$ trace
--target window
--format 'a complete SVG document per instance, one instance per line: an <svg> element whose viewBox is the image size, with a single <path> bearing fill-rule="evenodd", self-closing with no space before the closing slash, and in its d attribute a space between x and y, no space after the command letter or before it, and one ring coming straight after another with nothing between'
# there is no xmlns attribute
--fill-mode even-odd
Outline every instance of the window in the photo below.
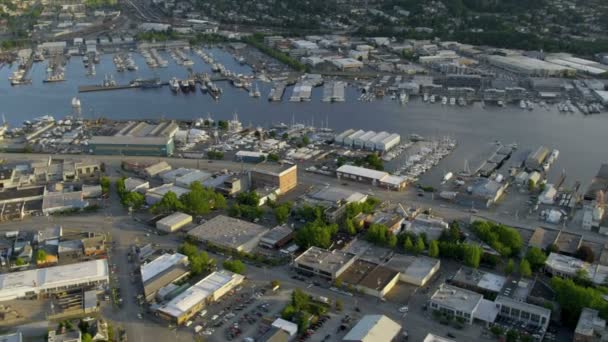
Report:
<svg viewBox="0 0 608 342"><path fill-rule="evenodd" d="M536 314L532 314L530 320L531 318L531 321L535 322L539 322L540 320L540 316Z"/></svg>
<svg viewBox="0 0 608 342"><path fill-rule="evenodd" d="M545 318L547 317L542 317L541 320L541 324L545 325L543 324L545 324L547 319Z"/></svg>
<svg viewBox="0 0 608 342"><path fill-rule="evenodd" d="M463 312L461 311L456 311L456 315L459 316L463 316Z"/></svg>
<svg viewBox="0 0 608 342"><path fill-rule="evenodd" d="M432 308L437 308L438 306L436 303L432 302L431 305Z"/></svg>
<svg viewBox="0 0 608 342"><path fill-rule="evenodd" d="M523 312L522 310L521 315L521 319L525 320L529 320L530 318L530 313L526 312Z"/></svg>
<svg viewBox="0 0 608 342"><path fill-rule="evenodd" d="M470 317L471 317L469 313L464 313L464 317L468 319L470 319Z"/></svg>
<svg viewBox="0 0 608 342"><path fill-rule="evenodd" d="M501 313L506 314L504 315L508 315L510 314L510 310L509 308L505 306L501 306Z"/></svg>
<svg viewBox="0 0 608 342"><path fill-rule="evenodd" d="M520 316L520 310L518 309L513 308L511 311L511 316L516 318Z"/></svg>

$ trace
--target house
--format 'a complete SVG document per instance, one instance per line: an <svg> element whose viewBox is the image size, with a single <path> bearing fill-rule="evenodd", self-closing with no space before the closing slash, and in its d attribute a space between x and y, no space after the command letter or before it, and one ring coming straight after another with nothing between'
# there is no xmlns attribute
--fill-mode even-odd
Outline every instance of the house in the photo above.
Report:
<svg viewBox="0 0 608 342"><path fill-rule="evenodd" d="M98 256L106 254L106 247L105 245L106 239L105 235L98 235L90 237L84 238L81 240L83 248L84 254L86 256Z"/></svg>

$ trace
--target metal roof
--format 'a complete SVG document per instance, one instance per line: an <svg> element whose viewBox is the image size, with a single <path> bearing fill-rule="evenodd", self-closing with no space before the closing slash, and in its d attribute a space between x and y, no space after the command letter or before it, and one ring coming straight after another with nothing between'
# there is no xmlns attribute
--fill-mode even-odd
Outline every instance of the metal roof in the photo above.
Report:
<svg viewBox="0 0 608 342"><path fill-rule="evenodd" d="M355 341L368 342L391 341L398 335L401 329L400 325L384 315L366 315L351 329L343 339L343 341Z"/></svg>

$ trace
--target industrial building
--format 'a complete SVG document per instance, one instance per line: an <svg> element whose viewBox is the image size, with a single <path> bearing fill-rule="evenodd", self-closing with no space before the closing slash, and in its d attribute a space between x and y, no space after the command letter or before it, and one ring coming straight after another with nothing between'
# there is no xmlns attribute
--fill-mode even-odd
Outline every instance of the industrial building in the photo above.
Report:
<svg viewBox="0 0 608 342"><path fill-rule="evenodd" d="M445 313L454 317L459 317L465 320L468 324L472 324L475 315L483 299L482 295L474 292L445 284L441 284L438 290L434 293L430 299L429 304L431 310L436 310Z"/></svg>
<svg viewBox="0 0 608 342"><path fill-rule="evenodd" d="M342 144L346 147L352 147L354 143L355 139L359 138L360 137L366 133L366 131L362 130L358 130L343 138L343 142Z"/></svg>
<svg viewBox="0 0 608 342"><path fill-rule="evenodd" d="M542 332L546 331L550 321L551 311L550 309L516 300L505 296L499 295L494 302L499 309L499 316L532 326L538 326Z"/></svg>
<svg viewBox="0 0 608 342"><path fill-rule="evenodd" d="M353 264L356 259L355 255L338 250L329 251L313 246L296 258L294 262L294 267L299 271L308 274L317 275L330 280L335 280Z"/></svg>
<svg viewBox="0 0 608 342"><path fill-rule="evenodd" d="M251 182L254 188L261 188L270 187L278 189L278 194L284 194L295 188L298 184L297 165L284 164L278 169L275 167L256 166L250 173L251 177Z"/></svg>
<svg viewBox="0 0 608 342"><path fill-rule="evenodd" d="M350 190L344 188L332 187L325 187L320 190L309 195L309 196L313 201L324 202L331 204L347 203L361 203L366 201L369 195L358 192Z"/></svg>
<svg viewBox="0 0 608 342"><path fill-rule="evenodd" d="M577 325L574 332L574 342L584 342L605 341L608 336L608 331L606 328L606 321L599 316L599 312L600 311L588 308L583 308L579 317Z"/></svg>
<svg viewBox="0 0 608 342"><path fill-rule="evenodd" d="M207 305L218 300L227 293L243 282L245 276L226 271L218 271L211 274L187 289L167 303L163 304L157 309L157 313L160 317L173 323L180 325L184 323Z"/></svg>
<svg viewBox="0 0 608 342"><path fill-rule="evenodd" d="M387 172L374 170L351 165L343 165L336 170L336 174L338 179L352 180L360 182L370 183L375 186L382 187L393 190L402 190L407 186L408 182L407 178L399 176L391 175Z"/></svg>
<svg viewBox="0 0 608 342"><path fill-rule="evenodd" d="M174 232L182 228L186 225L190 224L192 221L192 216L190 215L179 212L176 212L156 222L156 228L162 231L169 233Z"/></svg>
<svg viewBox="0 0 608 342"><path fill-rule="evenodd" d="M491 55L487 57L488 63L494 66L522 76L534 76L547 77L554 76L558 77L567 76L572 76L576 74L576 70L570 67L560 65L521 55L499 56L501 55Z"/></svg>
<svg viewBox="0 0 608 342"><path fill-rule="evenodd" d="M235 155L235 160L237 161L251 163L257 163L265 161L269 153L241 150L243 151L238 151Z"/></svg>
<svg viewBox="0 0 608 342"><path fill-rule="evenodd" d="M591 264L576 258L569 256L556 253L550 253L545 262L545 268L546 272L554 276L557 276L565 278L572 278L576 277L578 272L582 270L587 272L588 277L595 285L603 285L608 278L608 267L600 264Z"/></svg>
<svg viewBox="0 0 608 342"><path fill-rule="evenodd" d="M260 246L271 249L281 248L294 239L294 230L286 225L281 225L271 229L271 230L264 234L260 240Z"/></svg>
<svg viewBox="0 0 608 342"><path fill-rule="evenodd" d="M188 232L188 235L198 241L215 245L228 249L240 252L251 252L259 243L263 235L268 232L267 228L254 223L222 215L218 215L212 219L194 228Z"/></svg>
<svg viewBox="0 0 608 342"><path fill-rule="evenodd" d="M463 266L458 271L449 281L450 284L482 294L487 298L493 298L500 293L507 282L507 278L496 274Z"/></svg>
<svg viewBox="0 0 608 342"><path fill-rule="evenodd" d="M153 125L143 122L130 122L124 126L112 135L98 136L93 136L89 142L89 152L93 154L150 156L171 156L174 152L175 147L173 138L179 128L175 122L164 122L157 125Z"/></svg>
<svg viewBox="0 0 608 342"><path fill-rule="evenodd" d="M398 145L401 141L401 137L398 133L393 133L376 144L376 150L383 152L389 151L391 149Z"/></svg>
<svg viewBox="0 0 608 342"><path fill-rule="evenodd" d="M141 266L140 268L141 278L144 290L144 295L147 301L153 300L159 290L171 283L178 281L182 279L190 274L188 267L188 258L180 253L170 254L167 253L162 255L150 262Z"/></svg>
<svg viewBox="0 0 608 342"><path fill-rule="evenodd" d="M395 253L388 261L383 264L386 267L399 272L399 280L405 283L421 287L426 285L440 269L440 260L438 259L422 256L414 256Z"/></svg>
<svg viewBox="0 0 608 342"><path fill-rule="evenodd" d="M526 158L525 162L525 166L528 170L532 171L541 169L541 167L544 161L550 153L549 149L543 146L541 146L538 148Z"/></svg>
<svg viewBox="0 0 608 342"><path fill-rule="evenodd" d="M87 287L97 287L98 285L107 284L109 280L108 264L106 259L102 259L72 264L10 273L0 274L0 301L6 301L21 298L25 298L78 288Z"/></svg>
<svg viewBox="0 0 608 342"><path fill-rule="evenodd" d="M398 283L400 273L390 268L362 259L356 259L338 278L343 284L347 284L364 293L375 297L382 298Z"/></svg>
<svg viewBox="0 0 608 342"><path fill-rule="evenodd" d="M558 54L551 54L545 58L546 61L554 64L574 69L578 72L594 76L598 76L608 71L608 66L601 64L597 62L583 59L581 58L571 56L573 55L560 53Z"/></svg>
<svg viewBox="0 0 608 342"><path fill-rule="evenodd" d="M175 185L188 189L193 183L197 182L201 184L206 180L212 177L211 173L199 170L193 170L193 171L184 175L180 177L176 178Z"/></svg>
<svg viewBox="0 0 608 342"><path fill-rule="evenodd" d="M375 150L379 143L380 143L385 139L391 135L390 133L383 131L377 134L373 137L368 140L365 144L365 148L371 150Z"/></svg>
<svg viewBox="0 0 608 342"><path fill-rule="evenodd" d="M391 341L395 341L400 333L402 328L398 323L383 315L365 315L357 323L344 337L341 341L348 342L368 342Z"/></svg>
<svg viewBox="0 0 608 342"><path fill-rule="evenodd" d="M349 129L339 134L334 137L334 142L338 144L344 144L344 139L354 133L355 133L355 130L351 129Z"/></svg>
<svg viewBox="0 0 608 342"><path fill-rule="evenodd" d="M355 148L360 148L358 149L364 148L366 143L377 135L378 134L374 131L367 131L362 135L354 139L353 143Z"/></svg>
<svg viewBox="0 0 608 342"><path fill-rule="evenodd" d="M144 174L148 177L154 177L160 174L171 170L173 168L167 162L163 161L156 163L149 166L144 169Z"/></svg>
<svg viewBox="0 0 608 342"><path fill-rule="evenodd" d="M172 192L176 194L178 198L182 195L188 193L189 190L170 184L165 184L158 187L150 189L146 192L145 197L147 205L152 205L160 201L163 197L163 196L169 192Z"/></svg>

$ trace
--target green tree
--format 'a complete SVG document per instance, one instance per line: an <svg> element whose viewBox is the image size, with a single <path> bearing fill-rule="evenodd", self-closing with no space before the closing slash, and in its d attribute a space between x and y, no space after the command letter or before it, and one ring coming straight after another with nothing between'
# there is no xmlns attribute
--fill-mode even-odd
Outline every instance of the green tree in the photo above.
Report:
<svg viewBox="0 0 608 342"><path fill-rule="evenodd" d="M143 194L136 192L128 192L123 196L122 201L123 205L132 209L137 210L141 208L145 203L145 197Z"/></svg>
<svg viewBox="0 0 608 342"><path fill-rule="evenodd" d="M25 261L21 258L17 258L15 261L15 265L17 266L21 266L25 265Z"/></svg>
<svg viewBox="0 0 608 342"><path fill-rule="evenodd" d="M390 248L395 248L397 244L398 240L396 235L389 232L389 234L387 240L387 246Z"/></svg>
<svg viewBox="0 0 608 342"><path fill-rule="evenodd" d="M286 223L290 215L291 211L291 203L284 203L279 205L274 208L274 214L275 218L279 224L283 224Z"/></svg>
<svg viewBox="0 0 608 342"><path fill-rule="evenodd" d="M93 341L92 336L88 333L84 333L81 338L81 341L84 342L91 342Z"/></svg>
<svg viewBox="0 0 608 342"><path fill-rule="evenodd" d="M246 268L243 262L239 260L227 260L223 262L223 267L228 270L232 272L240 274L244 274Z"/></svg>
<svg viewBox="0 0 608 342"><path fill-rule="evenodd" d="M354 223L352 219L348 219L348 217L345 221L345 230L349 235L353 236L357 234L357 230Z"/></svg>
<svg viewBox="0 0 608 342"><path fill-rule="evenodd" d="M533 270L537 270L543 267L547 258L545 254L540 248L536 247L531 247L526 254L526 259L529 263L532 269Z"/></svg>
<svg viewBox="0 0 608 342"><path fill-rule="evenodd" d="M209 188L204 187L198 182L193 182L190 186L190 191L187 193L181 196L180 200L185 210L192 215L203 215L208 213L212 210L225 208L226 204L225 198L220 194Z"/></svg>
<svg viewBox="0 0 608 342"><path fill-rule="evenodd" d="M111 182L109 178L105 176L102 176L100 180L100 184L102 189L102 193L105 195L109 194L109 190L110 188Z"/></svg>
<svg viewBox="0 0 608 342"><path fill-rule="evenodd" d="M38 262L42 262L46 261L47 255L47 253L42 249L38 249L36 253L36 259Z"/></svg>
<svg viewBox="0 0 608 342"><path fill-rule="evenodd" d="M509 259L509 260L505 268L505 272L507 275L511 275L515 270L515 267L513 259Z"/></svg>
<svg viewBox="0 0 608 342"><path fill-rule="evenodd" d="M508 331L506 335L506 341L509 342L517 342L519 338L519 334L517 330L512 329Z"/></svg>
<svg viewBox="0 0 608 342"><path fill-rule="evenodd" d="M519 268L519 272L522 277L530 277L532 274L532 272L530 264L527 259L523 259L520 263Z"/></svg>
<svg viewBox="0 0 608 342"><path fill-rule="evenodd" d="M531 193L532 192L535 190L536 186L535 182L533 181L535 180L529 179L528 182L528 189Z"/></svg>
<svg viewBox="0 0 608 342"><path fill-rule="evenodd" d="M278 155L274 153L269 153L267 159L268 161L277 162L281 159L280 158L279 155Z"/></svg>
<svg viewBox="0 0 608 342"><path fill-rule="evenodd" d="M414 246L410 237L408 236L407 236L404 241L404 250L409 253L413 253L414 251Z"/></svg>
<svg viewBox="0 0 608 342"><path fill-rule="evenodd" d="M335 303L335 307L336 311L341 312L343 309L343 304L341 300L340 299L336 299Z"/></svg>
<svg viewBox="0 0 608 342"><path fill-rule="evenodd" d="M219 120L218 123L218 128L222 130L227 130L228 128L228 122L224 120Z"/></svg>
<svg viewBox="0 0 608 342"><path fill-rule="evenodd" d="M254 191L251 191L247 192L243 192L237 195L237 202L240 204L245 205L258 206L260 202L260 196Z"/></svg>
<svg viewBox="0 0 608 342"><path fill-rule="evenodd" d="M426 247L422 238L418 236L415 248L415 253L418 254L422 253L426 248Z"/></svg>
<svg viewBox="0 0 608 342"><path fill-rule="evenodd" d="M434 240L430 242L429 247L428 255L431 257L436 258L439 256L439 246L437 241Z"/></svg>
<svg viewBox="0 0 608 342"><path fill-rule="evenodd" d="M284 132L286 133L283 133L281 137L283 141L284 140L288 140L289 138L289 137L288 133Z"/></svg>
<svg viewBox="0 0 608 342"><path fill-rule="evenodd" d="M183 210L183 205L174 192L170 191L164 195L160 201L151 206L150 211L155 214L170 213L176 211Z"/></svg>
<svg viewBox="0 0 608 342"><path fill-rule="evenodd" d="M328 248L331 246L333 237L338 231L338 226L335 224L327 224L321 220L315 220L314 222L310 222L296 232L295 238L297 245L305 249L311 246L314 246L322 248Z"/></svg>
<svg viewBox="0 0 608 342"><path fill-rule="evenodd" d="M302 140L303 145L309 145L310 143L310 138L309 140L308 136L304 136L303 135Z"/></svg>
<svg viewBox="0 0 608 342"><path fill-rule="evenodd" d="M478 268L480 263L482 254L483 254L483 250L479 246L475 245L466 245L464 249L464 254L463 256L465 265L470 266L468 267Z"/></svg>

